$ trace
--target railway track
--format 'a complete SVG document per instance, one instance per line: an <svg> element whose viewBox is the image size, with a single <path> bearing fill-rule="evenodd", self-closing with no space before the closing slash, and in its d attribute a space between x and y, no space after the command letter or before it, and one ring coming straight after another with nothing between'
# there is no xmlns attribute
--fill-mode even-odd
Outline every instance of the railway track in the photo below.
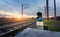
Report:
<svg viewBox="0 0 60 37"><path fill-rule="evenodd" d="M4 26L1 26L0 29L0 36L2 36L6 34L10 33L21 28L30 26L31 25L34 23L35 23L33 19L32 21L30 20L28 21L23 22L12 24Z"/></svg>

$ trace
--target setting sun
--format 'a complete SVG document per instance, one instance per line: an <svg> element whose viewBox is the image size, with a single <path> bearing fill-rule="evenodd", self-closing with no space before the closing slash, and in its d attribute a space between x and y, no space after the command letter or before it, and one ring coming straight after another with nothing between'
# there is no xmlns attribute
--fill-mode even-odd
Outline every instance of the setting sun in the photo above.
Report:
<svg viewBox="0 0 60 37"><path fill-rule="evenodd" d="M11 12L13 13L9 12L5 12L0 10L0 13L4 15L6 15L6 17L11 17L18 18L18 19L22 18L22 15L17 13ZM23 18L26 18L33 17L33 16L25 14L24 13Z"/></svg>

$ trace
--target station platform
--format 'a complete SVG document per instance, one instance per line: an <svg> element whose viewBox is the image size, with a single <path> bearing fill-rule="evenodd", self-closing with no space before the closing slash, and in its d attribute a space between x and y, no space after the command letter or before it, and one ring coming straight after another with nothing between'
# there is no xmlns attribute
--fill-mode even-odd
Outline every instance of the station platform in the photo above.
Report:
<svg viewBox="0 0 60 37"><path fill-rule="evenodd" d="M42 30L33 28L28 28L24 29L21 33L20 31L15 37L60 37L60 32L50 31L46 30Z"/></svg>

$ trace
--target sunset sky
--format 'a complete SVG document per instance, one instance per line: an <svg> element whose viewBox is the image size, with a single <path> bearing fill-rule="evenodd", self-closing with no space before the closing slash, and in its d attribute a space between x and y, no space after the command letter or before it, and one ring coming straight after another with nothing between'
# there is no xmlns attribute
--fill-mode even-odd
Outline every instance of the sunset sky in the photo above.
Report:
<svg viewBox="0 0 60 37"><path fill-rule="evenodd" d="M12 15L21 16L21 5L24 4L24 15L27 16L27 15L30 16L36 16L36 14L39 10L40 11L44 14L42 15L45 15L44 10L44 8L46 5L45 6L46 0L0 0L0 14L4 14L5 13L10 15L11 14ZM50 11L50 16L53 16L54 11L53 10L54 6L53 5L53 1L55 0L49 0L49 11L50 9L49 13ZM57 16L60 16L60 0L56 0L57 8Z"/></svg>

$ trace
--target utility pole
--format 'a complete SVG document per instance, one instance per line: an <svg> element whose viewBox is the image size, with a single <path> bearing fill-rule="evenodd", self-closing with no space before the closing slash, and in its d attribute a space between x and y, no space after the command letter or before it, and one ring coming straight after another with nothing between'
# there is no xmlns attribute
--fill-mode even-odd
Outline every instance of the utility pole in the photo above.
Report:
<svg viewBox="0 0 60 37"><path fill-rule="evenodd" d="M54 15L56 21L56 0L54 0Z"/></svg>
<svg viewBox="0 0 60 37"><path fill-rule="evenodd" d="M46 7L47 19L49 22L49 11L48 0L46 0Z"/></svg>
<svg viewBox="0 0 60 37"><path fill-rule="evenodd" d="M23 17L23 5L21 5L22 9L22 19Z"/></svg>
<svg viewBox="0 0 60 37"><path fill-rule="evenodd" d="M45 19L46 17L46 5L44 8L45 14Z"/></svg>
<svg viewBox="0 0 60 37"><path fill-rule="evenodd" d="M22 15L22 19L23 17L23 10L27 8L28 8L28 4L24 5L24 4L21 5L22 9L21 8Z"/></svg>

